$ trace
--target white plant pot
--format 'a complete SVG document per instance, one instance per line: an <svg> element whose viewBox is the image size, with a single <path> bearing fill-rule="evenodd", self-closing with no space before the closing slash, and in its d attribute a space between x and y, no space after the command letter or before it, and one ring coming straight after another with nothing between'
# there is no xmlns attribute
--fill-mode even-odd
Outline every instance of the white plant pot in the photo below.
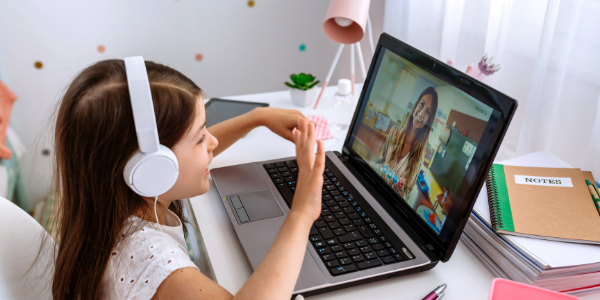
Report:
<svg viewBox="0 0 600 300"><path fill-rule="evenodd" d="M295 105L303 107L307 107L307 106L311 105L316 98L318 88L314 87L310 89L305 91L304 90L296 89L290 89L290 93L292 101Z"/></svg>

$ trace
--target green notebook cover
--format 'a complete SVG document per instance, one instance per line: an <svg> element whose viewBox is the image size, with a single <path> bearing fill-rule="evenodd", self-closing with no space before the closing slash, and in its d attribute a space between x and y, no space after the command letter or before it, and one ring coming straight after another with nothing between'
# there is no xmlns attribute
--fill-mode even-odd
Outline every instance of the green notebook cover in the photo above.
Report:
<svg viewBox="0 0 600 300"><path fill-rule="evenodd" d="M497 164L493 164L486 180L487 189L491 220L495 231L503 230L504 231L515 232L512 214L504 169L504 165Z"/></svg>

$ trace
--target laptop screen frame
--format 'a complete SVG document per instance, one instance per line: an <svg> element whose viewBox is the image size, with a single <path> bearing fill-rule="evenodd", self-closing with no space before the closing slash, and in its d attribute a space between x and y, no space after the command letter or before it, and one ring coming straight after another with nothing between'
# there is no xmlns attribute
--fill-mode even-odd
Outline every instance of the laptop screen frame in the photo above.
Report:
<svg viewBox="0 0 600 300"><path fill-rule="evenodd" d="M387 34L383 33L380 37L368 72L359 99L348 133L344 142L342 152L349 157L349 162L364 174L370 177L383 197L374 197L380 202L384 201L396 211L426 243L434 247L434 251L441 261L447 261L453 253L485 179L517 107L517 101L476 80L444 63ZM379 66L381 52L386 49L459 90L494 109L494 112L488 123L465 176L462 181L460 193L461 203L455 208L453 222L443 239L428 226L404 200L385 183L379 177L367 162L355 152L350 144L355 127L359 125L358 118L365 101L370 100L366 96L372 84Z"/></svg>

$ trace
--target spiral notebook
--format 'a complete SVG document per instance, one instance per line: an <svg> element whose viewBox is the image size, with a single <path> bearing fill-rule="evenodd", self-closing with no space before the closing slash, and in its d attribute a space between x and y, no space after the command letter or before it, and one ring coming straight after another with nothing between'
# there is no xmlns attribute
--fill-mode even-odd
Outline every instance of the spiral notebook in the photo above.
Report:
<svg viewBox="0 0 600 300"><path fill-rule="evenodd" d="M582 243L600 244L600 218L585 182L586 178L594 182L591 173L574 168L546 168L513 166L494 164L491 169L487 179L488 199L493 228L498 233L559 241Z"/></svg>

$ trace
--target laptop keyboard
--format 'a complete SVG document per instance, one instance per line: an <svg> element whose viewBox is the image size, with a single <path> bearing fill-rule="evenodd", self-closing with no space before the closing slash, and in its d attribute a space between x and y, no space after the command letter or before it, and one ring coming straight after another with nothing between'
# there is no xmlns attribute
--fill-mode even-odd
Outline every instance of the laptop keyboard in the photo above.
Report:
<svg viewBox="0 0 600 300"><path fill-rule="evenodd" d="M322 213L311 228L309 236L309 241L320 256L332 276L340 275L356 271L399 262L414 259L414 255L403 245L399 247L394 246L374 221L367 214L356 199L349 193L329 167L326 166L323 175L324 181L322 191ZM264 164L264 167L290 208L296 187L296 180L298 176L298 168L295 160L288 160L279 162Z"/></svg>

